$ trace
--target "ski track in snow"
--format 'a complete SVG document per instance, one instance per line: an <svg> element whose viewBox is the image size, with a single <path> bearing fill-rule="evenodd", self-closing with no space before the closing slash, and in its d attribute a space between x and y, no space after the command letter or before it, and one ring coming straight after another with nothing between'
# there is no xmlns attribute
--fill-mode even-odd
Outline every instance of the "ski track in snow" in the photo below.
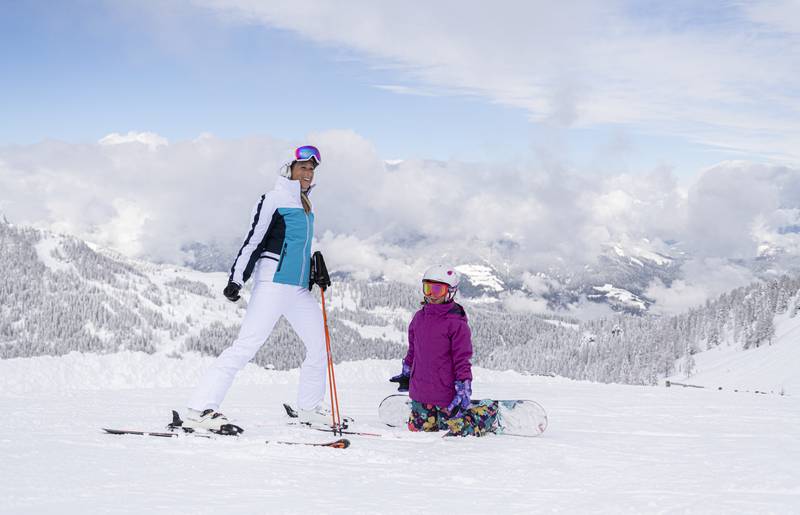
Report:
<svg viewBox="0 0 800 515"><path fill-rule="evenodd" d="M0 426L0 513L407 513L411 512L484 513L800 513L800 438L800 400L794 397L744 395L722 391L596 384L476 369L474 397L534 398L548 410L550 425L540 438L495 437L442 439L440 434L414 434L381 426L377 418L378 401L395 391L384 379L396 371L397 362L369 361L337 365L337 381L344 413L357 418L357 429L385 433L383 438L348 436L353 445L348 450L264 444L264 440L327 441L333 435L288 425L281 403L295 401L297 371L279 372L249 367L229 392L223 411L247 430L242 437L207 439L187 437L170 439L102 434L100 427L159 430L170 420L170 409L181 408L198 376L211 361L207 358L178 360L133 353L105 356L73 354L62 358L33 358L0 361L0 404L8 422ZM102 389L102 382L113 376L121 379ZM74 388L69 367L81 378Z"/></svg>

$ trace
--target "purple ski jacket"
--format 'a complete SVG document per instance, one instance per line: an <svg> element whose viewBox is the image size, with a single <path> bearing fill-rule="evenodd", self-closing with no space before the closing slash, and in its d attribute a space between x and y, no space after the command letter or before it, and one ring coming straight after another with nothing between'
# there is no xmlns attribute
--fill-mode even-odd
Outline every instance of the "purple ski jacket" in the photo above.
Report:
<svg viewBox="0 0 800 515"><path fill-rule="evenodd" d="M454 381L472 379L470 360L473 352L471 340L471 334L463 307L453 301L445 304L425 304L414 316L409 326L409 349L404 361L411 369L409 395L412 400L444 407L448 406L455 396Z"/></svg>

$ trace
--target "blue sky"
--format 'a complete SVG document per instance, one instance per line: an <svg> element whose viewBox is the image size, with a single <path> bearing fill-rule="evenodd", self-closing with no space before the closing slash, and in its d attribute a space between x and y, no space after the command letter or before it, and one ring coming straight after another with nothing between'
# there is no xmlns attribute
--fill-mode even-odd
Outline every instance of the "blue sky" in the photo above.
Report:
<svg viewBox="0 0 800 515"><path fill-rule="evenodd" d="M133 256L176 264L192 260L183 247L198 241L236 248L256 197L269 188L294 145L311 141L322 148L323 164L317 175L315 236L333 268L365 275L411 281L435 259L469 264L494 255L522 274L562 267L579 269L613 246L633 255L674 252L673 241L693 257L677 297L701 300L753 279L749 272L727 261L777 251L800 254L800 236L785 228L800 225L800 73L800 3L794 0L692 2L506 0L497 4L482 1L244 0L83 0L0 2L0 213L14 223L66 233ZM650 297L673 299L672 289L656 283Z"/></svg>
<svg viewBox="0 0 800 515"><path fill-rule="evenodd" d="M608 17L625 36L600 55L576 55L585 43L606 41L589 14L583 19L567 11L551 15L553 49L548 54L534 37L517 40L512 26L505 43L502 28L488 28L484 46L479 33L469 34L484 14L462 3L463 34L459 33L459 19L432 28L412 17L394 23L396 13L376 7L341 9L325 1L271 13L269 3L234 0L230 2L115 2L89 1L41 2L5 2L0 22L2 118L0 145L29 144L52 138L76 143L93 142L112 132L150 131L174 141L191 139L206 131L224 139L266 135L298 142L311 133L332 129L351 129L371 141L384 159L423 158L487 162L536 161L539 150L558 154L561 162L581 173L647 172L661 166L672 167L682 179L725 159L786 160L789 146L762 145L758 134L771 119L739 120L742 112L785 113L786 102L797 105L797 90L780 99L793 84L764 91L761 83L742 84L742 90L718 91L724 106L715 110L713 98L702 105L710 111L707 128L690 116L669 118L670 109L687 107L680 95L668 99L650 116L647 95L658 95L661 83L648 92L647 75L626 77L638 67L636 48L652 45L648 61L669 60L674 47L708 49L707 63L722 70L708 82L722 85L740 78L735 70L760 57L755 51L740 63L718 60L745 47L732 36L753 25L732 2L717 2L717 8L698 9L678 1L671 10L649 3L621 3ZM557 96L574 85L578 95L602 81L608 86L575 103L599 112L554 117L534 95ZM677 66L652 82L679 76L672 92L698 82L683 76L703 70ZM372 34L358 38L360 14L387 26L385 40ZM762 51L793 44L795 33L766 27L771 42ZM438 45L463 50L442 66L426 60ZM747 91L754 103L731 109L725 95L737 95ZM496 55L469 57L490 45L496 45ZM619 105L631 105L631 113L607 115ZM596 64L617 59L624 64L604 69ZM775 85L789 63L777 63ZM531 83L530 99L515 91ZM624 88L645 84L634 96ZM598 105L597 98L615 100L607 107ZM494 60L509 62L496 70ZM532 25L531 33L545 31ZM469 38L479 39L472 48Z"/></svg>
<svg viewBox="0 0 800 515"><path fill-rule="evenodd" d="M522 111L491 105L481 99L470 97L400 95L374 86L395 79L396 72L377 69L340 49L315 44L285 30L256 26L226 26L201 11L181 14L181 19L168 21L168 27L153 27L148 15L132 9L120 11L101 3L65 2L52 4L19 5L13 2L0 21L0 45L15 50L3 54L5 111L14 122L0 126L0 143L28 144L48 138L77 142L96 141L110 132L153 131L172 140L191 139L206 131L227 139L266 134L288 139L303 139L308 133L334 128L351 128L373 140L387 159L412 157L481 159L524 143L533 128Z"/></svg>

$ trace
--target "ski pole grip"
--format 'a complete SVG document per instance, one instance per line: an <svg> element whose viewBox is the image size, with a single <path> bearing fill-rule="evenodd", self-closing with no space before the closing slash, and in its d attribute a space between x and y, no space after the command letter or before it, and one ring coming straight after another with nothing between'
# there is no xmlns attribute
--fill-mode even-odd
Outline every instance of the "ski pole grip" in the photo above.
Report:
<svg viewBox="0 0 800 515"><path fill-rule="evenodd" d="M318 285L323 292L332 284L328 273L322 253L319 251L315 251L311 257L310 275L309 282L309 290L312 290L314 284Z"/></svg>

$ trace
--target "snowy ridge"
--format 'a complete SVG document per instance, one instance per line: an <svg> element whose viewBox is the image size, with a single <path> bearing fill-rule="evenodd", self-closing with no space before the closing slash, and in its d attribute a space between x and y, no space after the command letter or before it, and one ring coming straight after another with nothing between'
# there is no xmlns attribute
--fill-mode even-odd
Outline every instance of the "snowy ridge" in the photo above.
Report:
<svg viewBox="0 0 800 515"><path fill-rule="evenodd" d="M78 390L108 390L154 388L186 388L198 384L202 374L212 363L214 358L200 356L189 352L179 359L165 355L125 351L112 354L98 354L73 352L60 357L46 356L0 360L0 392L10 395ZM380 383L396 373L400 366L400 360L365 360L353 362L344 362L336 365L337 384ZM297 382L299 375L299 368L286 371L264 369L251 363L237 375L236 384L242 386L293 384ZM543 379L536 376L523 375L513 371L493 371L475 367L474 376L482 382L527 383L539 383Z"/></svg>
<svg viewBox="0 0 800 515"><path fill-rule="evenodd" d="M105 390L147 388L167 388L184 387L198 383L202 373L213 363L213 358L187 354L180 360L161 355L154 355L138 352L124 351L112 354L98 354L73 352L60 357L46 356L0 360L0 389L8 394L20 395L30 393L53 392L72 390ZM249 363L236 379L244 385L284 383L297 381L298 371L269 371Z"/></svg>
<svg viewBox="0 0 800 515"><path fill-rule="evenodd" d="M606 284L602 286L594 286L593 290L597 291L602 293L595 295L588 295L589 298L603 298L608 299L611 304L615 304L641 311L646 311L647 307L646 302L636 295L629 291L619 287L615 287L611 284Z"/></svg>
<svg viewBox="0 0 800 515"><path fill-rule="evenodd" d="M0 273L17 279L7 284L8 294L0 308L0 356L7 358L65 354L75 350L105 354L126 350L190 357L194 353L216 356L235 340L249 291L238 305L230 303L220 295L226 275L131 260L103 250L95 251L79 240L0 224ZM493 303L460 299L469 315L473 335L474 365L495 369L511 368L532 373L598 381L653 385L683 369L687 356L722 345L737 349L755 349L772 341L775 316L797 312L800 278L784 277L740 288L697 310L673 317L635 317L623 315L579 322L567 317L546 317L504 309L512 297ZM419 289L392 281L360 281L350 278L338 280L328 292L330 329L338 360L399 359L405 354L405 336L410 318L419 307ZM298 367L302 359L302 344L283 320L253 360L260 367L287 370ZM592 294L610 295L633 306L644 301L610 282Z"/></svg>
<svg viewBox="0 0 800 515"><path fill-rule="evenodd" d="M506 290L503 281L497 275L492 267L484 265L461 265L454 268L459 272L464 275L473 286L496 293Z"/></svg>
<svg viewBox="0 0 800 515"><path fill-rule="evenodd" d="M626 257L632 262L640 266L644 266L641 260L647 260L659 266L665 266L671 264L674 260L657 252L635 245L626 249L620 244L616 244L612 246L613 250L617 256L625 258Z"/></svg>

